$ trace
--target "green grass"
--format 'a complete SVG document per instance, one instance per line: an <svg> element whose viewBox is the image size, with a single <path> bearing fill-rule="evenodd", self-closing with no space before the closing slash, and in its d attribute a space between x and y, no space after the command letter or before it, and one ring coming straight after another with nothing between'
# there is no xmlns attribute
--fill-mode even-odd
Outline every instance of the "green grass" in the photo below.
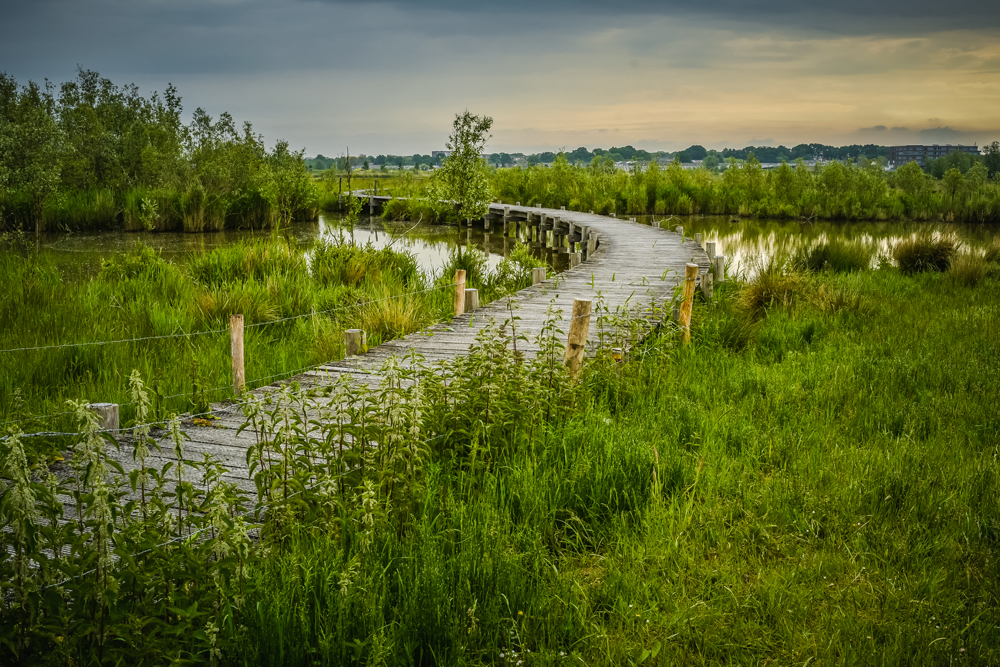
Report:
<svg viewBox="0 0 1000 667"><path fill-rule="evenodd" d="M797 275L793 299L771 299L750 318L745 305L760 282L717 285L717 303L696 302L690 347L681 347L674 330L660 330L618 364L603 354L586 365L579 385L564 375L557 321L540 341L546 353L529 362L510 351L510 326L488 328L468 357L456 359L445 376L387 366L378 388L352 390L351 428L330 425L307 435L292 392L255 414L249 432L270 433L248 457L260 501L275 503L260 543L241 542L225 521L204 543L158 547L140 563L124 560L116 575L120 588L100 598L89 580L75 580L39 614L11 562L0 565L13 597L29 605L0 607L3 660L19 645L24 655L96 665L95 655L129 664L187 660L209 663L214 645L222 665L321 664L697 665L726 664L993 664L1000 660L1000 474L997 363L1000 353L1000 285L993 273L970 285L941 272L904 273L887 265L879 270ZM125 555L170 531L132 508L112 548ZM82 560L48 564L54 579L87 567L95 549L85 530L77 545ZM98 641L96 618L107 619L109 637L127 636L136 621L146 622L141 642ZM215 494L187 518L196 528L217 514ZM19 526L14 493L0 511L6 525ZM374 443L369 450L339 450L350 439ZM6 478L17 479L9 452L3 451ZM18 545L17 533L0 532L0 539ZM335 404L344 387L330 389Z"/></svg>
<svg viewBox="0 0 1000 667"><path fill-rule="evenodd" d="M0 422L20 421L22 431L63 431L71 426L67 416L45 417L66 411L65 400L79 398L123 404L123 421L133 415L124 380L137 368L156 394L159 417L201 406L192 397L196 387L207 389L207 400L218 401L232 396L228 332L182 337L173 335L227 329L230 314L243 314L248 327L245 338L247 380L268 378L343 356L341 332L378 318L378 305L363 305L393 295L391 308L405 307L421 316L409 323L391 319L369 338L373 345L447 316L453 299L447 290L430 291L431 280L418 271L414 258L403 252L329 243L311 247L316 271L311 271L303 249L268 237L255 241L243 241L175 263L165 260L153 249L138 242L132 251L107 258L96 276L81 280L66 279L49 256L35 257L30 250L0 252L0 274L11 287L0 295L0 350L151 337L163 338L111 345L66 347L0 353ZM33 455L52 456L66 443L58 439L32 441ZM275 320L329 310L333 312L272 324ZM333 258L351 258L346 271Z"/></svg>
<svg viewBox="0 0 1000 667"><path fill-rule="evenodd" d="M366 543L350 520L328 535L296 531L284 554L255 569L257 614L247 617L252 660L315 660L320 664L353 664L383 660L387 664L564 664L564 655L581 664L643 664L664 664L909 664L992 663L1000 657L1000 609L996 541L1000 531L1000 471L995 453L1000 426L995 413L1000 304L995 281L968 288L936 273L909 278L889 269L852 276L815 278L802 287L809 298L769 309L744 346L735 350L721 331L742 326L738 302L752 286L727 294L720 305L696 307L693 347L679 350L672 334L649 342L624 368L592 366L576 405L547 430L533 432L525 417L506 438L481 435L480 464L436 458L402 529L387 524Z"/></svg>

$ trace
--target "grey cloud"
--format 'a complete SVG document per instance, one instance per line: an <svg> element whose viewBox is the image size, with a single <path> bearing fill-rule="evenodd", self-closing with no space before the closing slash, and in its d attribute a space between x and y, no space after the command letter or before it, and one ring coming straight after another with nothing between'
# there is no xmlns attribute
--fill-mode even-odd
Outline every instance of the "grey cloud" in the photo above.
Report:
<svg viewBox="0 0 1000 667"><path fill-rule="evenodd" d="M613 2L602 0L550 0L544 3L528 0L509 0L502 4L480 0L395 0L388 4L415 9L431 9L456 13L509 14L527 20L534 15L548 15L557 19L585 15L607 18L629 15L684 16L705 17L716 22L761 24L772 27L780 26L853 34L903 33L917 30L934 32L943 30L966 29L976 30L1000 26L1000 15L995 0L953 0L947 3L936 0L844 0L834 3L805 3L800 0L620 0Z"/></svg>

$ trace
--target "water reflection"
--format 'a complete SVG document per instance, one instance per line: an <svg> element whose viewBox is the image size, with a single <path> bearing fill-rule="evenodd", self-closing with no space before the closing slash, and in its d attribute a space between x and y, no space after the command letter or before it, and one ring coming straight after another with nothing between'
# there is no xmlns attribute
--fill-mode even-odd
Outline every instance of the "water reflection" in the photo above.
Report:
<svg viewBox="0 0 1000 667"><path fill-rule="evenodd" d="M488 253L488 267L493 269L508 255L519 241L513 238L505 238L498 230L486 235L482 229L423 223L415 224L411 221L387 221L377 217L361 217L353 224L338 216L321 216L318 222L295 224L281 232L282 236L306 245L320 238L343 239L362 245L369 243L378 248L389 246L412 253L423 271L439 273L456 247L469 245ZM126 252L140 242L158 249L167 260L180 261L193 254L199 254L243 240L270 237L270 231L227 230L219 232L192 234L173 232L113 232L56 234L46 235L42 251L55 257L67 278L92 276L99 270L102 259L119 252Z"/></svg>
<svg viewBox="0 0 1000 667"><path fill-rule="evenodd" d="M672 230L677 226L683 226L686 238L700 232L703 242L715 241L718 254L726 255L734 272L752 274L757 266L775 256L789 256L802 246L811 246L834 238L867 243L877 248L872 262L877 264L880 256L889 256L892 246L900 239L927 232L955 235L965 246L976 248L989 243L996 235L996 229L988 226L951 223L913 222L837 222L793 220L751 219L733 219L727 216L669 217L655 216L641 216L638 221L648 224L658 224L663 228Z"/></svg>

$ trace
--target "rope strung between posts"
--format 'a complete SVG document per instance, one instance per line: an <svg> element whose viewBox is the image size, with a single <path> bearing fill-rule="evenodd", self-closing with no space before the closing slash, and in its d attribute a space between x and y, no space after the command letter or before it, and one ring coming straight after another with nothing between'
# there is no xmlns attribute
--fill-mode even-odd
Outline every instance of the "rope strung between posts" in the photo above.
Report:
<svg viewBox="0 0 1000 667"><path fill-rule="evenodd" d="M71 343L6 349L0 350L0 353L7 353L33 351L79 347L98 346L173 338L184 338L210 334L225 333L229 329L217 329L195 332L161 335L102 341ZM327 309L274 320L265 321L247 325L246 328L257 327L347 310L391 300L432 292L454 287L454 284L445 284L435 287L377 299L359 302L354 304Z"/></svg>

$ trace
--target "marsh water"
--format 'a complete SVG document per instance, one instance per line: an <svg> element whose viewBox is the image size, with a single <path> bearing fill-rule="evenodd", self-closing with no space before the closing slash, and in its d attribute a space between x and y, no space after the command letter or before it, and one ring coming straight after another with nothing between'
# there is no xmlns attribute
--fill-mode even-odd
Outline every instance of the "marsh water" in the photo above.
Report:
<svg viewBox="0 0 1000 667"><path fill-rule="evenodd" d="M640 216L637 221L672 229L682 225L686 238L700 232L704 241L716 241L718 254L726 255L732 272L753 273L754 267L777 255L790 256L797 248L835 238L864 241L878 248L874 261L879 262L879 255L888 255L893 244L902 238L926 232L955 235L965 246L976 247L988 244L996 234L996 229L989 226L934 222L809 222L800 220L742 219L734 220L727 216ZM364 245L369 243L378 248L389 246L412 253L421 269L429 274L440 272L454 250L469 243L488 254L488 266L493 269L518 241L497 234L487 235L480 229L469 230L464 227L384 220L378 217L362 217L353 223L339 216L321 216L318 222L297 223L280 233L306 247L311 241L325 238ZM44 251L56 257L67 276L78 275L83 277L94 274L100 267L101 260L115 253L127 251L138 242L157 248L165 258L175 261L242 240L269 236L271 232L229 231L199 234L142 232L109 232L48 235L43 244Z"/></svg>
<svg viewBox="0 0 1000 667"><path fill-rule="evenodd" d="M504 240L498 233L488 237L481 231L447 225L384 220L378 217L361 217L355 222L336 216L321 216L317 222L297 223L280 232L283 237L296 241L305 249L313 241L324 239L361 245L371 244L377 248L389 247L411 253L421 269L428 274L439 273L453 251L471 241L472 246L487 253L489 269L493 269L515 245L515 239ZM44 238L42 251L56 258L66 276L86 277L99 271L102 259L117 253L126 252L140 242L155 248L168 260L182 262L185 258L244 240L270 237L271 231L228 230L220 232L194 234L178 232L112 232L49 234Z"/></svg>
<svg viewBox="0 0 1000 667"><path fill-rule="evenodd" d="M702 234L702 242L716 241L717 253L725 256L732 272L742 274L753 274L757 268L775 256L789 257L800 247L814 245L836 238L870 244L877 248L872 262L877 264L882 257L889 257L893 244L902 239L925 233L953 235L966 247L976 248L989 244L997 234L997 228L991 226L936 222L842 222L733 218L726 216L641 216L636 220L645 224L656 224L663 228L672 230L679 226L683 226L685 236L689 238L698 233Z"/></svg>

